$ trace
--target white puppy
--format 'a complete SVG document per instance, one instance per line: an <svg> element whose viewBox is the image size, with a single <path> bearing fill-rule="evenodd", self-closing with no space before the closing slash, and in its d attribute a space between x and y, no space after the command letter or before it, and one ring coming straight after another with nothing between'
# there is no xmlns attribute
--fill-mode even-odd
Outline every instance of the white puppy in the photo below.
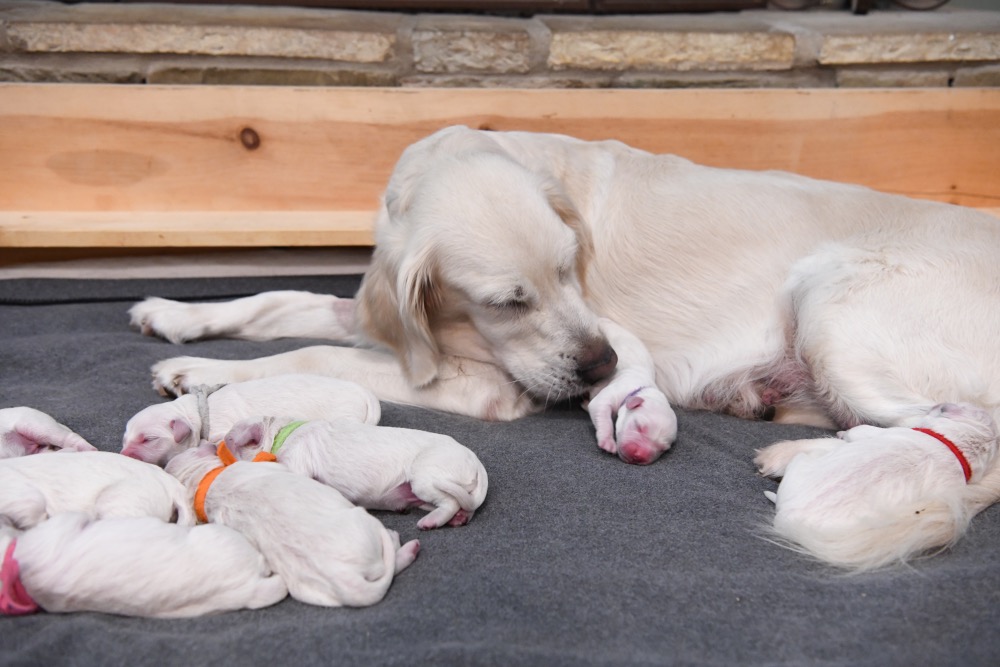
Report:
<svg viewBox="0 0 1000 667"><path fill-rule="evenodd" d="M419 550L419 543L416 539L401 546L398 534L389 530L362 508L354 506L333 488L287 469L284 465L272 462L233 461L224 467L216 453L232 456L221 444L217 451L209 442L181 453L168 463L166 469L184 483L195 497L196 511L203 512L203 519L231 527L244 534L264 555L273 570L283 577L292 597L306 603L327 606L364 606L374 604L384 597L395 574L413 562Z"/></svg>
<svg viewBox="0 0 1000 667"><path fill-rule="evenodd" d="M96 448L80 436L45 413L29 407L0 408L0 459L33 454L52 450L57 451L95 451Z"/></svg>
<svg viewBox="0 0 1000 667"><path fill-rule="evenodd" d="M601 318L598 322L601 331L617 353L618 361L614 375L593 387L586 407L597 432L598 446L605 451L617 455L625 462L635 464L649 464L661 456L674 442L677 432L676 416L664 394L656 386L656 369L650 353L638 338L616 323L606 318Z"/></svg>
<svg viewBox="0 0 1000 667"><path fill-rule="evenodd" d="M0 460L0 517L4 517L15 526L22 529L34 526L49 517L62 512L87 512L98 518L147 516L189 525L195 522L184 487L160 468L115 453L96 451L92 452L73 452L54 456L30 456Z"/></svg>
<svg viewBox="0 0 1000 667"><path fill-rule="evenodd" d="M217 443L239 419L261 414L293 414L301 418L350 418L375 425L381 417L380 403L372 392L355 383L318 375L291 374L227 385L207 395L207 399L196 394L185 395L173 401L149 406L132 417L127 424L123 440L122 454L162 466L176 454L205 440Z"/></svg>
<svg viewBox="0 0 1000 667"><path fill-rule="evenodd" d="M754 462L765 476L783 477L776 494L766 493L776 504L774 531L782 540L835 566L863 570L905 560L929 550L949 546L961 537L975 513L990 503L991 492L977 484L993 466L997 451L997 428L989 413L971 405L942 404L912 422L915 428L858 426L831 438L781 442L760 450Z"/></svg>
<svg viewBox="0 0 1000 667"><path fill-rule="evenodd" d="M225 441L239 459L249 459L261 449L267 449L292 471L311 477L340 491L349 501L369 509L401 511L414 506L431 511L417 522L420 529L465 525L486 498L488 482L486 470L473 452L447 435L409 429L376 426L348 420L297 421L286 417L261 417L240 421L226 436Z"/></svg>
<svg viewBox="0 0 1000 667"><path fill-rule="evenodd" d="M3 563L3 589L0 593L0 613L25 614L39 608L49 612L93 611L134 616L166 618L186 617L244 608L260 608L275 604L288 594L282 578L272 573L262 555L239 533L221 525L183 526L167 523L151 517L95 520L83 513L63 513L19 535L9 530L0 535L0 555L5 555Z"/></svg>

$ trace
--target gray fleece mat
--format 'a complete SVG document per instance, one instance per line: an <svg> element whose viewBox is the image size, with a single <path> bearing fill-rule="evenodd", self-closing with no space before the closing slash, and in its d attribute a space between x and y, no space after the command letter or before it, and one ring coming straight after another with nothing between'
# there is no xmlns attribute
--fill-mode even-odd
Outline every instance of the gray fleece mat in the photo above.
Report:
<svg viewBox="0 0 1000 667"><path fill-rule="evenodd" d="M386 403L382 424L447 433L476 452L491 475L487 501L468 526L420 533L415 514L375 513L405 540L420 537L423 549L416 563L397 577L384 601L365 609L325 609L286 600L271 608L184 620L158 621L88 613L0 618L0 665L150 665L566 665L1000 665L1000 509L993 507L975 519L970 533L954 549L911 567L847 577L761 539L761 529L772 513L763 491L776 485L756 475L751 464L754 449L785 438L814 437L822 431L685 411L679 413L679 438L673 449L652 467L631 467L597 449L587 414L574 404L557 405L545 414L509 423L492 423ZM0 282L0 407L27 405L49 413L103 449L118 451L125 421L141 408L160 399L150 387L149 366L160 359L183 354L235 359L286 351L304 343L291 340L261 343L215 340L177 346L130 331L126 312L133 299L152 294L187 299L248 294L267 289L308 289L350 296L359 282L353 277L109 281L11 280Z"/></svg>

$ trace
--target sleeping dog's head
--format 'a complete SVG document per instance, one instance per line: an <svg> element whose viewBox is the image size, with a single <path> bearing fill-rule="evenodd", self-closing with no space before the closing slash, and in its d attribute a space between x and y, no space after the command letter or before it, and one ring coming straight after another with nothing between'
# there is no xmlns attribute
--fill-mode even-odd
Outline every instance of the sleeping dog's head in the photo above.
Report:
<svg viewBox="0 0 1000 667"><path fill-rule="evenodd" d="M485 134L454 127L413 146L403 155L390 181L376 226L376 247L371 266L358 293L358 320L368 336L394 350L415 387L435 381L441 355L457 355L500 366L535 399L550 401L576 395L613 372L617 356L598 329L596 317L583 301L583 275L594 245L577 211L552 177L529 170L504 153Z"/></svg>

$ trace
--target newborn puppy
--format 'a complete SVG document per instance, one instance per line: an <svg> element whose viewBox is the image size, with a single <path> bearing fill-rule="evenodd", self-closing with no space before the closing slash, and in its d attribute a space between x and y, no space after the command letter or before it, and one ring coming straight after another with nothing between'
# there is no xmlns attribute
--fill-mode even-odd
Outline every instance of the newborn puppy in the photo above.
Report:
<svg viewBox="0 0 1000 667"><path fill-rule="evenodd" d="M656 387L654 362L648 351L638 338L609 319L601 318L598 325L618 356L617 368L611 378L591 389L589 402L586 406L596 430L599 448L616 455L627 463L645 465L655 461L671 446L677 435L677 419L664 394Z"/></svg>
<svg viewBox="0 0 1000 667"><path fill-rule="evenodd" d="M927 550L949 546L961 537L982 501L975 483L993 466L997 451L997 427L987 412L971 405L941 404L915 422L915 428L858 426L831 438L781 442L760 450L754 462L765 476L783 477L776 494L766 493L776 504L773 533L797 548L834 565L857 570L869 569L908 559Z"/></svg>
<svg viewBox="0 0 1000 667"><path fill-rule="evenodd" d="M95 451L91 452L72 452L59 455L31 456L0 460L0 514L16 527L24 529L34 526L51 516L65 512L87 512L98 518L148 516L189 525L195 523L183 485L159 468L115 453Z"/></svg>
<svg viewBox="0 0 1000 667"><path fill-rule="evenodd" d="M182 396L170 402L152 405L139 412L127 422L121 454L162 466L176 454L205 440L218 443L230 428L240 419L260 414L294 414L304 418L350 418L373 424L378 423L381 415L380 404L372 392L354 383L329 377L299 374L289 374L227 385L208 395L206 400L193 393Z"/></svg>
<svg viewBox="0 0 1000 667"><path fill-rule="evenodd" d="M289 470L280 463L235 461L224 467L217 453L230 455L223 444L216 448L207 443L180 453L167 464L166 470L185 484L208 521L236 529L261 551L273 570L283 578L292 597L306 603L325 606L368 606L384 598L394 575L414 561L420 549L416 539L401 546L398 534L388 530L362 508L354 506L333 488Z"/></svg>
<svg viewBox="0 0 1000 667"><path fill-rule="evenodd" d="M287 596L287 588L279 576L272 574L261 554L239 533L220 525L182 526L150 517L95 520L83 513L65 513L53 517L25 532L0 534L0 555L4 555L0 613L18 615L41 609L50 612L90 611L135 616L166 618L189 617L235 609L268 607Z"/></svg>
<svg viewBox="0 0 1000 667"><path fill-rule="evenodd" d="M57 422L49 415L29 407L0 408L0 459L27 455L49 451L96 451L95 447L67 427Z"/></svg>
<svg viewBox="0 0 1000 667"><path fill-rule="evenodd" d="M409 429L376 426L349 420L296 421L290 418L261 417L240 421L226 435L225 440L238 458L249 459L262 448L270 451L291 470L334 487L350 501L369 509L402 511L414 506L431 511L417 522L420 529L430 529L446 525L458 526L467 523L486 497L488 481L486 471L474 453L446 435Z"/></svg>

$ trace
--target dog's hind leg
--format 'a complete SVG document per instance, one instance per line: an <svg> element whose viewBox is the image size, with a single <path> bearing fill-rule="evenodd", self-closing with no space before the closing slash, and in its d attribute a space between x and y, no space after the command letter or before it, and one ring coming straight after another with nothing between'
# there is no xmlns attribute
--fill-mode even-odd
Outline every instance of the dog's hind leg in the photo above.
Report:
<svg viewBox="0 0 1000 667"><path fill-rule="evenodd" d="M253 340L269 340L289 337L314 338L344 342L355 342L356 327L353 299L301 291L286 290L266 292L226 302L188 303L153 297L134 305L129 312L132 324L146 335L162 337L173 343L209 338L231 338Z"/></svg>
<svg viewBox="0 0 1000 667"><path fill-rule="evenodd" d="M787 285L795 333L795 352L812 373L814 397L824 406L841 429L859 425L898 426L943 402L965 402L995 410L1000 401L1000 350L990 332L1000 331L1000 310L996 306L996 287L1000 282L1000 269L990 251L980 252L973 245L947 248L948 258L922 250L924 244L896 248L891 239L862 240L876 251L839 244L828 245L794 266Z"/></svg>

